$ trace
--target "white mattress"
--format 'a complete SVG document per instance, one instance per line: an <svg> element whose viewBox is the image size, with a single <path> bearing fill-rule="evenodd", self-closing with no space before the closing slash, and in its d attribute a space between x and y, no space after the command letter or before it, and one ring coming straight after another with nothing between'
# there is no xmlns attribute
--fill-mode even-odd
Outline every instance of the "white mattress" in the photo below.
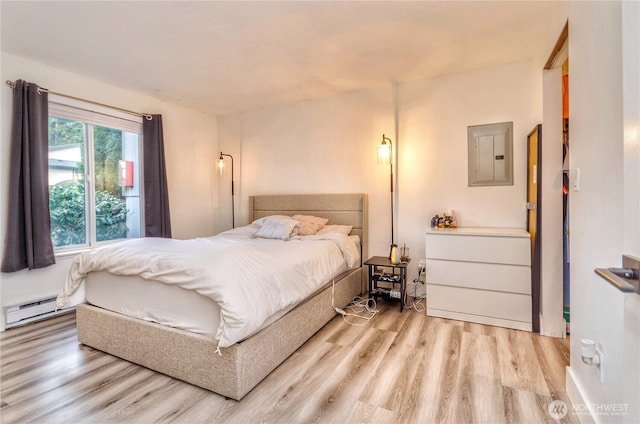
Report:
<svg viewBox="0 0 640 424"><path fill-rule="evenodd" d="M167 284L138 276L115 275L105 271L95 271L89 273L85 278L86 301L95 306L136 318L209 336L215 339L220 323L220 307L214 300L208 297L174 284ZM277 320L296 306L292 306L277 312L264 322L260 329L252 332L253 334ZM351 240L355 243L360 251L359 237L350 235ZM319 291L327 285L323 284Z"/></svg>
<svg viewBox="0 0 640 424"><path fill-rule="evenodd" d="M169 285L135 276L117 276L104 271L90 273L86 278L85 283L86 301L93 305L136 318L207 335L214 336L219 323L220 314L218 305L212 299L176 285Z"/></svg>
<svg viewBox="0 0 640 424"><path fill-rule="evenodd" d="M209 336L214 337L220 322L220 309L217 303L209 297L203 296L194 291L185 289L176 285L169 285L135 276L121 276L113 275L105 271L90 273L85 280L86 302L95 306L136 318ZM262 329L289 311L285 310L276 314L263 325Z"/></svg>

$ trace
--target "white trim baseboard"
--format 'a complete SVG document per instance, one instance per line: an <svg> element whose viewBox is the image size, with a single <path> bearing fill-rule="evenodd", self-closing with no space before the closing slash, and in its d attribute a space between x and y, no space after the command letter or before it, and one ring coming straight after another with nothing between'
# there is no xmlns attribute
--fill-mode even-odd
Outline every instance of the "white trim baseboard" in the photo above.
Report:
<svg viewBox="0 0 640 424"><path fill-rule="evenodd" d="M566 392L572 404L571 407L572 411L577 411L576 417L577 417L581 424L600 424L600 421L593 416L590 410L583 406L589 404L583 395L583 392L575 378L572 370L570 366L566 366Z"/></svg>

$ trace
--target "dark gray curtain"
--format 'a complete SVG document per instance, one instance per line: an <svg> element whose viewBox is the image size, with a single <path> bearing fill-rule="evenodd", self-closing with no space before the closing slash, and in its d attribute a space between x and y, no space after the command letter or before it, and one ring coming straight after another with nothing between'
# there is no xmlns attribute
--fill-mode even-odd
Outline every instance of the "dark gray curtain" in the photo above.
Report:
<svg viewBox="0 0 640 424"><path fill-rule="evenodd" d="M144 163L144 185L145 207L145 236L150 237L160 237L171 238L171 229L168 194L163 137L162 115L151 115L151 119L143 118L143 141Z"/></svg>
<svg viewBox="0 0 640 424"><path fill-rule="evenodd" d="M17 80L13 89L13 101L8 210L8 226L5 247L1 269L2 272L13 272L26 268L33 269L46 267L55 263L55 259L51 237L51 228L49 210L48 171L48 94L35 84Z"/></svg>

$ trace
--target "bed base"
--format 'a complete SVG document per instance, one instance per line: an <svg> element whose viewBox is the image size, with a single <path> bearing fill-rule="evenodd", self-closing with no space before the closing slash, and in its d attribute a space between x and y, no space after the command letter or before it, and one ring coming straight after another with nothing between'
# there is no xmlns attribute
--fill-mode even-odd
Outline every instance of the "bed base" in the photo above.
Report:
<svg viewBox="0 0 640 424"><path fill-rule="evenodd" d="M221 356L216 353L217 341L209 337L129 317L87 304L77 305L77 319L78 339L81 343L121 358L236 400L240 400L254 387L336 315L331 303L331 285L330 285L258 333L227 348L221 348ZM361 293L362 267L348 272L345 277L335 283L335 306L344 307L357 295Z"/></svg>

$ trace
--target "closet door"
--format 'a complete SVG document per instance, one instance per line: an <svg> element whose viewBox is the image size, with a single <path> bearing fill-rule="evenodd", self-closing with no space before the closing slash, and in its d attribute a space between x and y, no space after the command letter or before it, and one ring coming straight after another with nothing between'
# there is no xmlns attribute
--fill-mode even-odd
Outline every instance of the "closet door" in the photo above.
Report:
<svg viewBox="0 0 640 424"><path fill-rule="evenodd" d="M541 214L539 213L541 201L541 136L542 128L539 123L528 135L527 139L528 159L527 186L527 230L531 236L531 273L532 319L532 331L539 332L540 290L540 246Z"/></svg>

